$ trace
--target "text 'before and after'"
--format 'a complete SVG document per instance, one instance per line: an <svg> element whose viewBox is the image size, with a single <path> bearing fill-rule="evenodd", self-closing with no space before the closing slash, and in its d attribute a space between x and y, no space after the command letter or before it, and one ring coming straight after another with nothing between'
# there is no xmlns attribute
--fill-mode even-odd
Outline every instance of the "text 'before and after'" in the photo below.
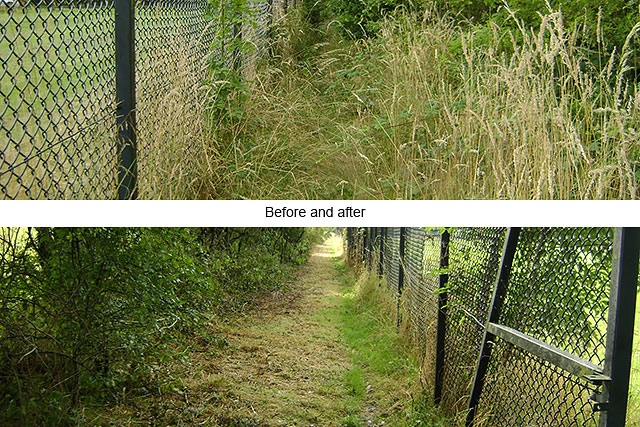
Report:
<svg viewBox="0 0 640 427"><path fill-rule="evenodd" d="M278 207L267 206L265 213L266 218L340 218L363 218L366 210L365 208L355 208L350 206L342 208L326 207L328 208L300 208Z"/></svg>

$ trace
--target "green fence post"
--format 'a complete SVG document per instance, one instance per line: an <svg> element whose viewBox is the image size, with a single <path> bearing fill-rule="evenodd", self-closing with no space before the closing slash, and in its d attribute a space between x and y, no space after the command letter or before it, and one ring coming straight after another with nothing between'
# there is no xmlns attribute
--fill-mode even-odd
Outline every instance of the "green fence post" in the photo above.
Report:
<svg viewBox="0 0 640 427"><path fill-rule="evenodd" d="M624 427L626 420L626 416L631 364L638 275L638 268L640 248L640 228L622 228L615 230L613 250L612 270L607 337L607 343L605 357L604 375L611 378L610 383L605 383L601 401L596 406L601 412L599 426L604 427Z"/></svg>

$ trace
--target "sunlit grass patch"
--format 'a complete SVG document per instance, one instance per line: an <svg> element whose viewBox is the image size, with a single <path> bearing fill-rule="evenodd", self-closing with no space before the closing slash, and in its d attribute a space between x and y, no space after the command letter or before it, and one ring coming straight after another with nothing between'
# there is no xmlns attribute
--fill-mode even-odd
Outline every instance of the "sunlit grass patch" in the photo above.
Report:
<svg viewBox="0 0 640 427"><path fill-rule="evenodd" d="M351 349L351 359L354 367L345 375L344 383L352 398L350 406L359 407L359 411L353 412L351 418L344 421L342 425L357 425L385 421L388 425L401 426L417 425L428 422L438 425L450 425L433 405L430 399L422 389L419 362L415 357L410 345L396 325L396 303L394 298L378 278L364 271L357 281L346 271L343 262L337 262L336 267L342 276L343 284L341 311L339 317L341 328L346 344Z"/></svg>

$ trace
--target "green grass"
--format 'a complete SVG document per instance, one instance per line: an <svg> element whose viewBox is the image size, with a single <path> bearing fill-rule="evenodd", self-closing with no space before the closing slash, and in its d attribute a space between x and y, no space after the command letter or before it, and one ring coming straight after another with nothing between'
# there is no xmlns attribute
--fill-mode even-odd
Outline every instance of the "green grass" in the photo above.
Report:
<svg viewBox="0 0 640 427"><path fill-rule="evenodd" d="M413 355L411 348L396 326L395 315L395 302L380 285L380 281L365 273L357 282L348 271L342 259L335 264L343 283L340 311L335 315L346 344L351 352L352 368L345 374L344 383L349 395L345 402L349 410L349 416L343 419L342 426L355 426L375 424L385 420L386 424L400 427L424 425L437 426L447 426L451 424L433 405L420 384L420 372L419 363Z"/></svg>

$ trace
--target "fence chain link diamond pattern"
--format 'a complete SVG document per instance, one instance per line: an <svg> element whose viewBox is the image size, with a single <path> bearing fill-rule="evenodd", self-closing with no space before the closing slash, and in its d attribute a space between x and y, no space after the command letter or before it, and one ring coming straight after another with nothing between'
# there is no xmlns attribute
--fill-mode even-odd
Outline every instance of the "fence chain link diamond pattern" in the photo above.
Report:
<svg viewBox="0 0 640 427"><path fill-rule="evenodd" d="M117 197L118 161L116 112L115 0L18 0L14 5L0 5L0 51L2 55L0 74L0 199L112 199ZM135 36L138 161L140 195L147 198L154 183L150 175L154 168L169 170L178 159L185 170L195 170L198 154L196 144L187 147L185 153L167 152L162 141L171 140L171 127L187 136L198 131L194 126L193 110L201 99L202 84L208 76L209 55L215 53L216 19L208 0L135 0ZM270 2L260 1L254 4L256 26L246 29L243 37L267 37L270 23ZM162 114L177 104L186 114ZM261 49L264 40L245 40Z"/></svg>
<svg viewBox="0 0 640 427"><path fill-rule="evenodd" d="M441 404L447 413L453 414L466 410L506 238L506 228L453 228L450 235L448 268L441 270L441 229L404 228L404 260L399 260L400 228L375 230L383 249L384 263L383 274L390 290L397 294L400 267L404 272L403 291L400 297L413 334L425 359L422 366L428 384L436 374L434 368L439 278L442 273L448 274L444 351ZM520 233L499 323L599 367L605 366L614 235L611 228L523 228ZM596 426L600 417L594 410L594 397L602 391L601 387L503 339L496 337L491 344L492 352L476 416L475 425L488 426L538 425L559 426ZM373 254L381 253L374 243ZM374 255L371 264L378 265Z"/></svg>

